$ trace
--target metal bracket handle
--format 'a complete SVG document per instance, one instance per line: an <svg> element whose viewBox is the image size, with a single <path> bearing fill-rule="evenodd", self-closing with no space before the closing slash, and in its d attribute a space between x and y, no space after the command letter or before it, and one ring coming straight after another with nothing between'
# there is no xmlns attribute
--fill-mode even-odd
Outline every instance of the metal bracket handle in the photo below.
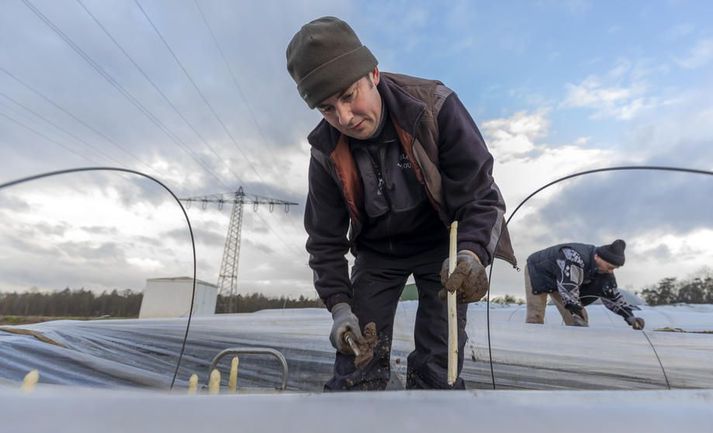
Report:
<svg viewBox="0 0 713 433"><path fill-rule="evenodd" d="M219 361L224 357L228 355L253 354L266 354L274 356L280 362L283 371L282 378L282 382L280 390L286 390L287 386L288 372L288 367L286 359L280 351L272 348L247 347L245 348L228 348L218 353L211 362L208 372L209 375L216 367Z"/></svg>

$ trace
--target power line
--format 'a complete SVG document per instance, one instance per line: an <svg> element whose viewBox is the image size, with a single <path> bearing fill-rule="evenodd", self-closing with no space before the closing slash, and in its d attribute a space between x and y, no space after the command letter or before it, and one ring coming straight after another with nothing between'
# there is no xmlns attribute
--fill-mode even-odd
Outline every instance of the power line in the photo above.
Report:
<svg viewBox="0 0 713 433"><path fill-rule="evenodd" d="M267 183L257 170L255 166L230 132L227 127L201 90L169 44L147 13L138 0L134 0L137 6L165 46L194 88L221 126L227 135L232 141L243 156L249 165L263 183ZM263 219L267 227L289 248L290 248L281 237L277 235L267 222ZM219 50L223 56L223 51ZM210 35L213 35L212 30Z"/></svg>
<svg viewBox="0 0 713 433"><path fill-rule="evenodd" d="M229 63L220 43L204 13L204 12L198 0L193 0L196 6L204 23L205 24L220 55L232 79L232 81L237 91L244 103L256 128L262 139L266 142L268 141L264 133L257 120L251 105L245 95L238 81L237 77ZM294 221L290 219L289 222L294 228L301 232L304 228L297 227Z"/></svg>
<svg viewBox="0 0 713 433"><path fill-rule="evenodd" d="M78 117L67 109L60 105L44 94L31 86L6 69L0 66L0 70L26 88L49 103L53 106L69 116L76 121L88 129L106 140L136 160L147 168L153 170L152 168L129 150L117 142Z"/></svg>
<svg viewBox="0 0 713 433"><path fill-rule="evenodd" d="M227 189L230 189L211 169L186 146L180 138L176 136L149 110L132 94L98 64L58 27L28 0L23 0L24 4L62 39L86 62L111 85L118 91L169 138L186 152L197 163L220 184ZM217 113L178 58L175 53L140 4L136 1L137 5L152 27L169 51L177 63L227 134L243 155L252 169L262 181L266 183L254 165L240 148L237 142ZM274 233L271 227L266 222L266 226ZM278 236L283 242L282 238Z"/></svg>
<svg viewBox="0 0 713 433"><path fill-rule="evenodd" d="M18 101L8 95L4 93L0 92L0 96L2 96L16 104L37 117L48 123L60 131L80 142L84 144L95 152L99 155L107 159L116 163L120 166L122 165L119 161L97 148L93 145L60 126Z"/></svg>
<svg viewBox="0 0 713 433"><path fill-rule="evenodd" d="M221 45L218 40L203 11L198 1L199 0L194 0L194 1L203 21L208 29L214 43L232 79L233 83L246 106L250 115L251 119L255 125L257 130L261 137L265 142L269 142L266 137L256 118L254 111L251 106L242 89L238 82L237 78L225 55Z"/></svg>
<svg viewBox="0 0 713 433"><path fill-rule="evenodd" d="M263 222L264 227L282 243L285 247L298 255L304 254L305 251L295 247L295 244L291 245L286 242L284 238L277 233L272 227L268 221L254 208L255 212L252 213ZM208 200L208 198L226 195L235 194L235 192L231 193L227 193L209 194L203 196L181 199L188 202L204 202L203 198L206 198L206 202L219 202L216 200ZM232 203L232 201L226 199L225 203ZM255 197L260 200L260 196L256 196L252 194L250 195ZM293 204L297 203L290 203Z"/></svg>
<svg viewBox="0 0 713 433"><path fill-rule="evenodd" d="M222 185L227 189L229 189L218 176L197 157L193 153L182 140L170 132L166 126L125 88L119 83L78 46L51 21L44 15L28 0L22 0L25 5L60 37L98 73L116 89L165 134L176 144L180 147L200 165L206 172L212 176Z"/></svg>
<svg viewBox="0 0 713 433"><path fill-rule="evenodd" d="M237 284L243 216L243 209L245 205L252 205L255 212L260 205L267 205L271 213L275 206L284 206L285 212L289 211L290 206L297 205L297 203L245 193L241 186L237 191L227 194L212 194L205 196L182 198L181 201L190 203L195 201L201 203L204 209L208 203L217 203L220 209L226 204L232 204L232 210L217 284L221 295L228 297L228 312L235 312L232 304L235 300L237 295ZM265 226L269 227L265 221Z"/></svg>
<svg viewBox="0 0 713 433"><path fill-rule="evenodd" d="M14 123L40 136L48 141L53 143L61 147L67 151L77 156L86 160L91 163L95 163L90 158L82 154L60 142L57 141L49 137L44 134L4 113L0 112L0 116L4 117Z"/></svg>
<svg viewBox="0 0 713 433"><path fill-rule="evenodd" d="M159 94L163 99L196 135L216 157L219 161L223 161L228 169L238 181L240 183L244 183L239 175L234 172L225 159L221 157L207 141L197 130L194 126L178 109L175 105L159 87L108 30L101 22L86 6L81 0L76 0L77 2L95 22L105 34L135 67Z"/></svg>
<svg viewBox="0 0 713 433"><path fill-rule="evenodd" d="M267 183L262 177L251 160L243 150L216 111L205 96L183 64L177 56L167 41L146 12L139 2L139 0L133 0L165 46L180 68L186 76L194 88L228 136L236 147L240 152L254 172L263 183Z"/></svg>

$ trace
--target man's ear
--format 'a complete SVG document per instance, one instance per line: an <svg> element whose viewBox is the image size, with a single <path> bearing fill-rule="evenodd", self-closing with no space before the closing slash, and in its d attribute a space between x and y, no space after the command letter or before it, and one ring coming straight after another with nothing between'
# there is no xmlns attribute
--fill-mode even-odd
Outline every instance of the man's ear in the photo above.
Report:
<svg viewBox="0 0 713 433"><path fill-rule="evenodd" d="M378 85L378 84L380 80L380 75L379 71L378 66L375 66L374 70L368 73L371 80L374 85Z"/></svg>

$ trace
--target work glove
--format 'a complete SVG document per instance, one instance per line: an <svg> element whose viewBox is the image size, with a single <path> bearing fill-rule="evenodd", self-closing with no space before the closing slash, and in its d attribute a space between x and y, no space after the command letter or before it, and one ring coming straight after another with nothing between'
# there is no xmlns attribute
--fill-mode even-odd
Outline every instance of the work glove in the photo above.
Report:
<svg viewBox="0 0 713 433"><path fill-rule="evenodd" d="M635 330L643 330L645 325L645 323L644 319L639 317L634 316L630 316L626 318L626 322Z"/></svg>
<svg viewBox="0 0 713 433"><path fill-rule="evenodd" d="M354 354L353 350L345 339L345 334L350 331L356 344L365 344L359 325L359 320L352 312L350 305L346 303L338 303L333 306L331 311L333 319L333 324L330 336L330 341L334 348L338 351L344 354Z"/></svg>
<svg viewBox="0 0 713 433"><path fill-rule="evenodd" d="M441 282L444 288L439 293L440 299L446 299L446 289L450 292L456 292L457 303L467 303L476 302L483 298L487 292L488 288L488 282L486 272L477 255L471 251L467 250L460 250L457 255L457 261L455 270L448 276L449 258L445 259L442 265L440 276Z"/></svg>
<svg viewBox="0 0 713 433"><path fill-rule="evenodd" d="M573 326L584 327L588 327L587 321L580 315L572 312Z"/></svg>
<svg viewBox="0 0 713 433"><path fill-rule="evenodd" d="M564 307L571 313L573 321L572 326L584 327L588 327L588 322L584 318L582 312L583 308L581 306L574 304L569 304Z"/></svg>

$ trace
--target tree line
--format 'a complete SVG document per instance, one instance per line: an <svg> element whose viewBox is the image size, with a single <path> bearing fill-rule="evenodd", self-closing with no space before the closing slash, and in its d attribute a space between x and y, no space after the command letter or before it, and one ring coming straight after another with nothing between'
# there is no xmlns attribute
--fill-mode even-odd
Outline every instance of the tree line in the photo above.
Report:
<svg viewBox="0 0 713 433"><path fill-rule="evenodd" d="M679 281L676 278L670 277L660 280L655 286L645 289L641 293L641 297L650 305L664 305L678 303L703 304L713 304L713 277L709 274Z"/></svg>
<svg viewBox="0 0 713 433"><path fill-rule="evenodd" d="M107 291L97 294L91 290L66 288L62 291L50 292L31 291L27 292L0 292L0 315L7 316L88 317L99 317L103 316L132 318L138 316L143 296L142 292L136 292L128 289ZM680 303L701 304L713 304L713 275L706 273L704 275L682 280L672 277L663 278L657 284L642 291L640 295L650 306ZM301 308L318 308L325 307L321 300L302 296L298 298L280 297L268 297L259 293L244 295L240 294L232 297L217 295L216 313L246 313L266 309ZM501 299L497 298L490 301L509 303L519 301L513 297L507 296Z"/></svg>
<svg viewBox="0 0 713 433"><path fill-rule="evenodd" d="M138 317L143 297L143 293L133 291L128 289L122 290L103 291L100 295L86 289L74 289L66 288L62 291L50 292L41 292L37 291L0 293L0 315L5 316L83 317L99 317L104 316L133 318ZM217 300L216 313L239 312L252 312L264 309L323 307L322 301L318 299L312 299L301 296L296 299L285 297L267 297L261 294L255 293L247 295L238 295L232 298L219 295Z"/></svg>
<svg viewBox="0 0 713 433"><path fill-rule="evenodd" d="M230 297L228 296L218 295L216 305L216 313L246 313L253 312L265 309L302 308L320 308L325 306L319 298L307 298L302 295L296 299L283 296L278 298L274 297L267 297L262 294L257 293L253 293L248 295L238 295Z"/></svg>
<svg viewBox="0 0 713 433"><path fill-rule="evenodd" d="M60 317L98 317L102 316L121 317L138 317L141 302L143 297L142 293L126 289L121 291L115 290L105 291L98 295L91 291L83 288L76 291L66 287L63 291L47 292L40 292L36 291L0 293L0 315L37 316Z"/></svg>

